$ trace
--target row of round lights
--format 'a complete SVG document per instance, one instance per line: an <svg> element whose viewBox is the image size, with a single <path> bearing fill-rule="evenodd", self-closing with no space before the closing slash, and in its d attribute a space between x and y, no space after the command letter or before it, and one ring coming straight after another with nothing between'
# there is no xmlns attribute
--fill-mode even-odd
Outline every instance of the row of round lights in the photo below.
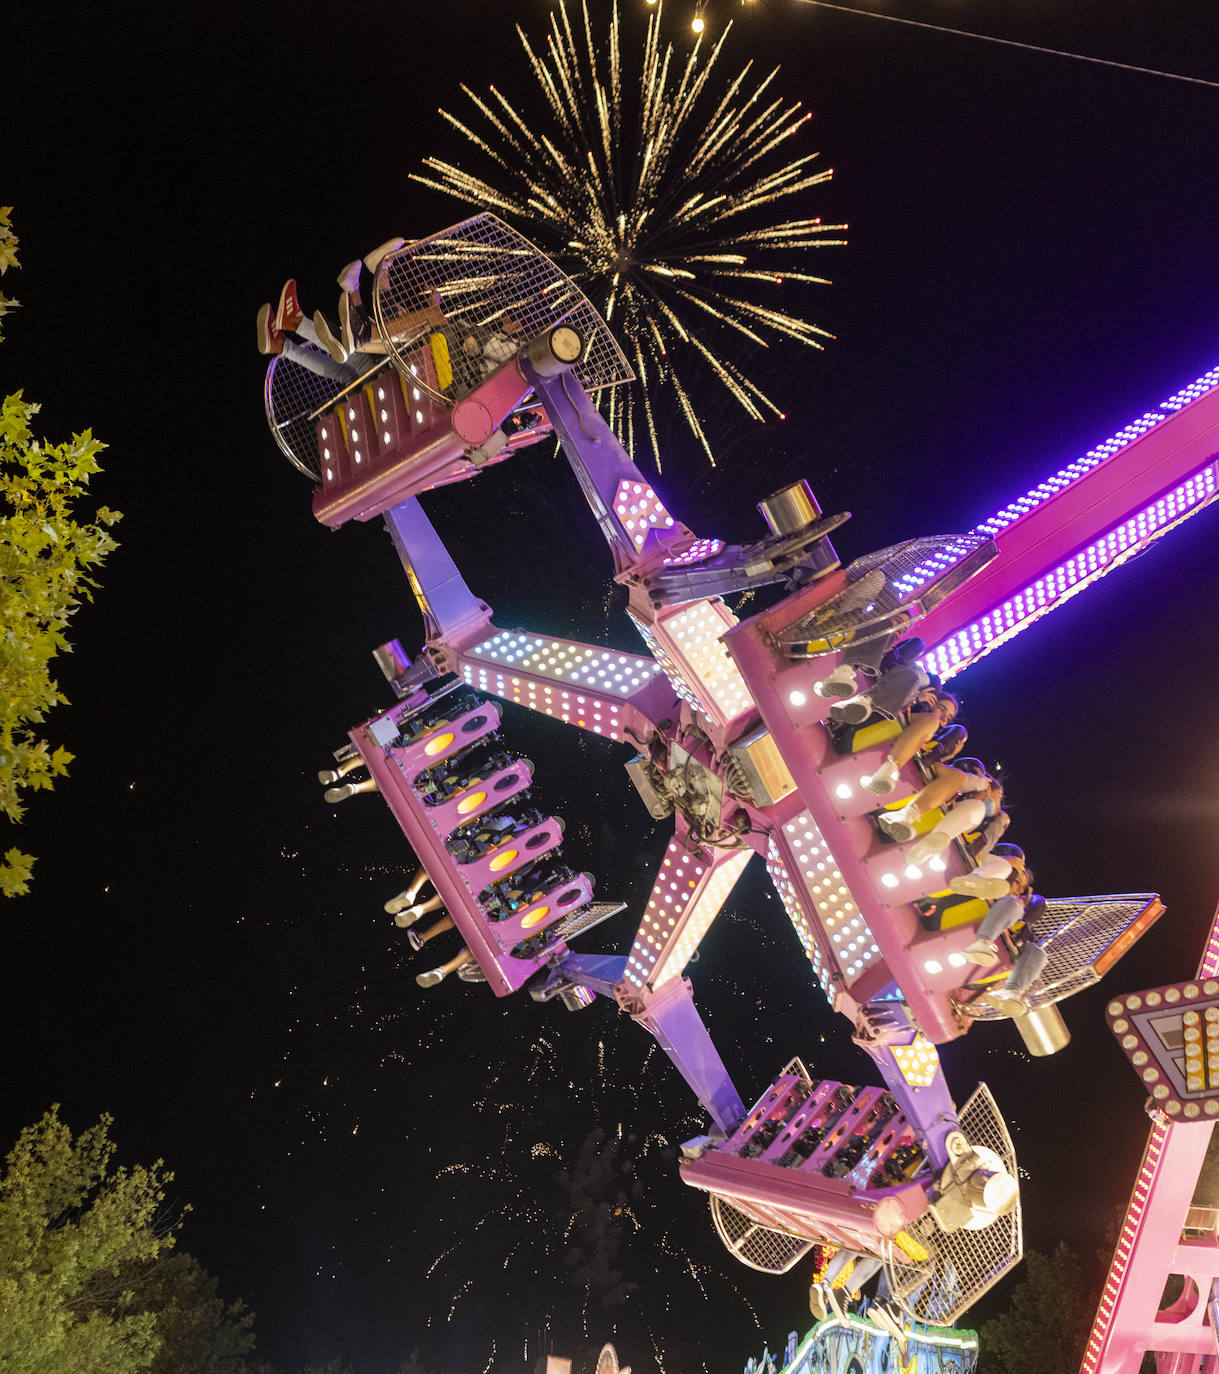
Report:
<svg viewBox="0 0 1219 1374"><path fill-rule="evenodd" d="M1195 1000L1200 996L1214 997L1219 994L1219 982L1212 979L1201 984L1189 983L1183 988L1169 988L1162 993L1132 994L1110 1003L1108 1009L1114 1033L1119 1036L1122 1047L1130 1053L1131 1062L1138 1070L1154 1101L1163 1104L1162 1110L1171 1117L1180 1115L1193 1120L1204 1114L1209 1117L1219 1116L1219 1100L1212 1098L1201 1104L1194 1102L1165 1101L1170 1095L1170 1087L1161 1081L1161 1070L1149 1062L1150 1056L1140 1046L1140 1039L1132 1030L1126 1014ZM1201 1069L1201 1019L1195 1010L1187 1010L1183 1018L1187 1084L1189 1091L1200 1091L1206 1086ZM1215 1045L1214 1072L1219 1076L1219 1008L1208 1008L1206 1015L1208 1061L1211 1056L1211 1044ZM1199 1046L1197 1052L1191 1056L1190 1044Z"/></svg>

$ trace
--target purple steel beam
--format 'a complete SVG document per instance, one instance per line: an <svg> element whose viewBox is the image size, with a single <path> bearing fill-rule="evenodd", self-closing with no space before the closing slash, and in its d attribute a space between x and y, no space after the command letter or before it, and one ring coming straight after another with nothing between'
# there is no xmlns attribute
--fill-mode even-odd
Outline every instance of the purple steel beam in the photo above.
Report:
<svg viewBox="0 0 1219 1374"><path fill-rule="evenodd" d="M745 1108L694 1004L692 985L688 979L673 977L655 990L648 989L631 997L636 1008L631 1017L652 1034L694 1092L701 1104L724 1133L730 1134L744 1113Z"/></svg>
<svg viewBox="0 0 1219 1374"><path fill-rule="evenodd" d="M425 619L427 641L439 640L456 649L482 638L491 616L490 608L470 592L450 555L423 511L417 498L411 497L386 511L386 525Z"/></svg>
<svg viewBox="0 0 1219 1374"><path fill-rule="evenodd" d="M615 509L615 497L622 483L642 484L646 481L583 389L568 371L555 376L542 376L525 361L521 366L542 404L613 555L616 573L622 575L651 560L652 555L637 546ZM673 540L693 540L693 532L676 520L668 537Z"/></svg>

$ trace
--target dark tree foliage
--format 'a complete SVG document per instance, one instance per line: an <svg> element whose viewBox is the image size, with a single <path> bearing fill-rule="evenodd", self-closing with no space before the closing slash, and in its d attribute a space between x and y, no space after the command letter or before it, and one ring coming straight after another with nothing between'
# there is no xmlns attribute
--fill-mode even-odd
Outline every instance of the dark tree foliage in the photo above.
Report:
<svg viewBox="0 0 1219 1374"><path fill-rule="evenodd" d="M1063 1241L1049 1255L1032 1250L1025 1255L1025 1279L1015 1290L1008 1310L982 1326L980 1333L980 1366L990 1374L1075 1374L1081 1360L1094 1313L1094 1303L1089 1284L1081 1282L1081 1262Z"/></svg>

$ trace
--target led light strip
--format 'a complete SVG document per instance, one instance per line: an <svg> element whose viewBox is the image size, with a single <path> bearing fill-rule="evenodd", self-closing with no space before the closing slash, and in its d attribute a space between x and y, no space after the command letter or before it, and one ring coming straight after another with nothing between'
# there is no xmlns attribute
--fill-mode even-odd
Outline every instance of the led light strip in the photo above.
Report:
<svg viewBox="0 0 1219 1374"><path fill-rule="evenodd" d="M1059 605L1123 563L1216 497L1218 490L1214 460L1182 482L1170 492L1097 539L1092 544L930 650L921 660L924 667L946 680L1012 638Z"/></svg>
<svg viewBox="0 0 1219 1374"><path fill-rule="evenodd" d="M892 586L896 594L903 599L910 596L925 583L940 576L978 548L981 542L974 536L966 536L962 538L951 539L939 550L908 572L893 579Z"/></svg>
<svg viewBox="0 0 1219 1374"><path fill-rule="evenodd" d="M1111 1330L1118 1295L1132 1256L1160 1159L1171 1128L1167 1123L1157 1121L1152 1127L1140 1169L1100 1302L1097 1315L1081 1366L1081 1374L1097 1374L1099 1361Z"/></svg>
<svg viewBox="0 0 1219 1374"><path fill-rule="evenodd" d="M846 979L851 981L879 958L879 950L824 839L810 814L806 811L784 824L783 830L809 895L830 938L833 956Z"/></svg>
<svg viewBox="0 0 1219 1374"><path fill-rule="evenodd" d="M1109 439L1086 453L1083 458L1069 465L976 527L974 532L993 536L1072 484L1176 412L1219 385L1219 367L1214 367L1201 377L1160 404L1156 412L1149 412L1128 424Z"/></svg>
<svg viewBox="0 0 1219 1374"><path fill-rule="evenodd" d="M766 863L768 874L810 963L818 983L827 998L831 998L831 975L827 959L823 958L821 950L805 916L791 878L783 862L782 856L772 836L769 842Z"/></svg>

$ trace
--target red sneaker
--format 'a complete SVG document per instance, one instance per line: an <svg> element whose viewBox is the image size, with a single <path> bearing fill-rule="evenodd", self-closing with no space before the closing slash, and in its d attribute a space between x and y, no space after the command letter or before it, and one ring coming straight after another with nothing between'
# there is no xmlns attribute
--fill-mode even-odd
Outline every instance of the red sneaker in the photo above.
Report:
<svg viewBox="0 0 1219 1374"><path fill-rule="evenodd" d="M295 279L290 279L283 285L275 318L275 328L280 332L295 332L304 317L298 299Z"/></svg>
<svg viewBox="0 0 1219 1374"><path fill-rule="evenodd" d="M283 335L276 327L271 317L271 305L267 302L259 309L257 317L258 347L261 353L271 355L277 355L281 353L283 344Z"/></svg>

